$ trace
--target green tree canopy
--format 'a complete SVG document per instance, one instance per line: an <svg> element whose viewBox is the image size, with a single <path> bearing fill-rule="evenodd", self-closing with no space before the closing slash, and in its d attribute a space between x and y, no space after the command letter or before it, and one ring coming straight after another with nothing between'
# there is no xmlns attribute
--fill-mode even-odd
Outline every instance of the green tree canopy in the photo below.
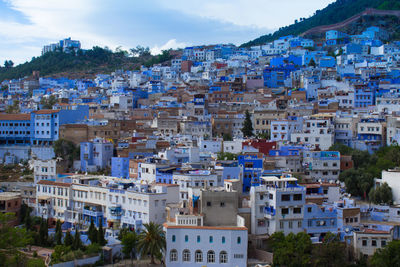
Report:
<svg viewBox="0 0 400 267"><path fill-rule="evenodd" d="M242 132L244 137L250 137L254 136L253 131L253 127L251 119L251 115L249 111L247 110L246 109L245 115L245 119L243 125Z"/></svg>
<svg viewBox="0 0 400 267"><path fill-rule="evenodd" d="M162 258L162 254L166 246L166 242L164 233L162 229L161 225L151 222L143 225L144 227L138 238L138 249L142 255L146 255L150 254L152 264L155 264L155 258L160 259Z"/></svg>
<svg viewBox="0 0 400 267"><path fill-rule="evenodd" d="M386 182L381 185L374 189L375 188L372 188L369 194L369 200L376 204L385 204L389 205L392 204L393 200L392 189Z"/></svg>
<svg viewBox="0 0 400 267"><path fill-rule="evenodd" d="M92 219L88 230L88 237L91 242L91 243L95 243L99 242L97 240L98 236L97 229L94 224L93 220Z"/></svg>
<svg viewBox="0 0 400 267"><path fill-rule="evenodd" d="M98 236L97 237L97 241L99 244L99 245L103 246L107 244L107 240L105 239L104 234L105 234L103 229L102 222L100 222L99 227L97 232Z"/></svg>
<svg viewBox="0 0 400 267"><path fill-rule="evenodd" d="M390 242L387 246L382 249L378 249L375 253L370 260L370 266L377 267L385 267L400 266L400 240L392 240L394 241Z"/></svg>
<svg viewBox="0 0 400 267"><path fill-rule="evenodd" d="M122 251L124 253L125 257L130 257L132 260L135 256L138 241L138 237L136 233L137 232L132 231L134 232L129 232L124 235L121 242L122 246L123 246Z"/></svg>
<svg viewBox="0 0 400 267"><path fill-rule="evenodd" d="M311 261L312 243L309 236L303 232L296 234L291 233L286 236L281 232L276 232L271 236L272 240L273 254L274 252L273 262L278 266L311 266Z"/></svg>
<svg viewBox="0 0 400 267"><path fill-rule="evenodd" d="M66 233L64 240L64 246L69 247L71 247L73 244L73 238L71 232L68 230Z"/></svg>
<svg viewBox="0 0 400 267"><path fill-rule="evenodd" d="M61 221L59 220L58 219L56 223L55 234L55 241L57 245L62 245L62 234Z"/></svg>

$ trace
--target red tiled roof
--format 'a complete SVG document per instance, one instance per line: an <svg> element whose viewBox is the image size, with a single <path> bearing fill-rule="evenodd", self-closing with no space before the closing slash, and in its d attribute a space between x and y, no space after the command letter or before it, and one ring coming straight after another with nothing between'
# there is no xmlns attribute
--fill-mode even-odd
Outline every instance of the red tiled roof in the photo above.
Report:
<svg viewBox="0 0 400 267"><path fill-rule="evenodd" d="M7 114L4 113L0 114L0 120L30 120L30 114Z"/></svg>
<svg viewBox="0 0 400 267"><path fill-rule="evenodd" d="M162 225L166 228L177 229L196 229L215 230L248 230L247 227L241 227L225 226L227 227L219 226L197 226L179 225L169 225L166 223L165 223Z"/></svg>
<svg viewBox="0 0 400 267"><path fill-rule="evenodd" d="M52 181L46 180L42 180L38 182L38 184L49 185L56 186L69 187L72 185L69 183L56 182Z"/></svg>
<svg viewBox="0 0 400 267"><path fill-rule="evenodd" d="M35 114L50 114L57 113L61 110L53 110L49 109L46 109L42 110L34 111Z"/></svg>

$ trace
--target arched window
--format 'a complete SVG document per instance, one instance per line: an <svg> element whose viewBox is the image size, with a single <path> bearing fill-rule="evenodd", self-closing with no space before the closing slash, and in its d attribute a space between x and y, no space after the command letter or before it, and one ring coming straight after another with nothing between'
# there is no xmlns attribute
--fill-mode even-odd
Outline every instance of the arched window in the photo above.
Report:
<svg viewBox="0 0 400 267"><path fill-rule="evenodd" d="M186 249L183 251L183 261L185 262L189 262L190 260L190 251Z"/></svg>
<svg viewBox="0 0 400 267"><path fill-rule="evenodd" d="M215 252L211 250L207 252L207 262L210 263L214 263L215 261Z"/></svg>
<svg viewBox="0 0 400 267"><path fill-rule="evenodd" d="M203 254L201 250L197 250L195 253L195 262L202 262L203 260Z"/></svg>
<svg viewBox="0 0 400 267"><path fill-rule="evenodd" d="M178 259L177 255L177 251L174 249L170 251L170 262L174 262L178 260L177 257Z"/></svg>
<svg viewBox="0 0 400 267"><path fill-rule="evenodd" d="M228 256L227 252L223 251L221 251L220 254L219 262L222 263L227 263L228 261Z"/></svg>
<svg viewBox="0 0 400 267"><path fill-rule="evenodd" d="M241 237L237 237L237 244L240 244L241 242Z"/></svg>
<svg viewBox="0 0 400 267"><path fill-rule="evenodd" d="M175 242L176 240L176 236L174 235L172 235L172 242Z"/></svg>
<svg viewBox="0 0 400 267"><path fill-rule="evenodd" d="M222 244L225 244L225 237L223 235L222 240Z"/></svg>

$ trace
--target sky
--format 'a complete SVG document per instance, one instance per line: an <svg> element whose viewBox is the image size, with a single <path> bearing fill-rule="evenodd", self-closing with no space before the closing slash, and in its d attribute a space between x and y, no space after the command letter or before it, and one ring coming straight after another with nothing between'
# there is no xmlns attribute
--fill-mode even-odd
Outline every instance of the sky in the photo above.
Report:
<svg viewBox="0 0 400 267"><path fill-rule="evenodd" d="M0 0L0 65L6 60L12 60L17 64L23 63L30 60L34 56L40 56L43 45L57 42L62 39L70 37L74 40L81 40L82 48L87 49L97 45L102 47L106 46L113 50L119 46L127 50L138 45L149 47L154 55L164 49L175 49L193 45L226 43L241 44L294 22L297 18L311 16L317 9L321 9L328 5L333 0L169 0Z"/></svg>

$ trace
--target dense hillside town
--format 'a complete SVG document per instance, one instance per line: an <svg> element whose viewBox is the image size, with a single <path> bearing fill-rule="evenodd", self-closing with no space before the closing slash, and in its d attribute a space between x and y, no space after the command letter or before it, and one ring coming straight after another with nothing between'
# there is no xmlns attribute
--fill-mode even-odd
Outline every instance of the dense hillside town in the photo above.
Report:
<svg viewBox="0 0 400 267"><path fill-rule="evenodd" d="M43 76L35 71L30 76L1 82L0 96L0 142L1 182L0 205L2 213L15 212L20 221L7 221L11 225L28 224L26 231L35 228L32 220L39 220L40 234L30 241L38 247L53 247L52 253L37 252L49 265L68 261L66 255L95 243L102 245L103 262L111 263L124 257L130 258L147 257L170 266L241 266L276 263L288 267L275 243L271 248L270 239L304 238L323 249L330 237L353 255L345 262L358 262L367 259L400 237L400 95L400 41L389 42L389 33L374 25L354 36L335 30L327 31L325 40L312 40L297 36L285 36L264 45L242 48L229 44L187 47L169 52L172 60L135 70L118 69L110 74L95 74L93 79L77 79ZM43 54L58 50L68 53L80 51L80 42L69 39L43 47ZM159 231L159 250L148 250L142 235ZM139 248L129 248L129 238L137 239ZM99 260L98 256L92 262L86 261L81 264L93 264ZM312 258L302 266L313 266ZM72 234L77 241L70 243Z"/></svg>

